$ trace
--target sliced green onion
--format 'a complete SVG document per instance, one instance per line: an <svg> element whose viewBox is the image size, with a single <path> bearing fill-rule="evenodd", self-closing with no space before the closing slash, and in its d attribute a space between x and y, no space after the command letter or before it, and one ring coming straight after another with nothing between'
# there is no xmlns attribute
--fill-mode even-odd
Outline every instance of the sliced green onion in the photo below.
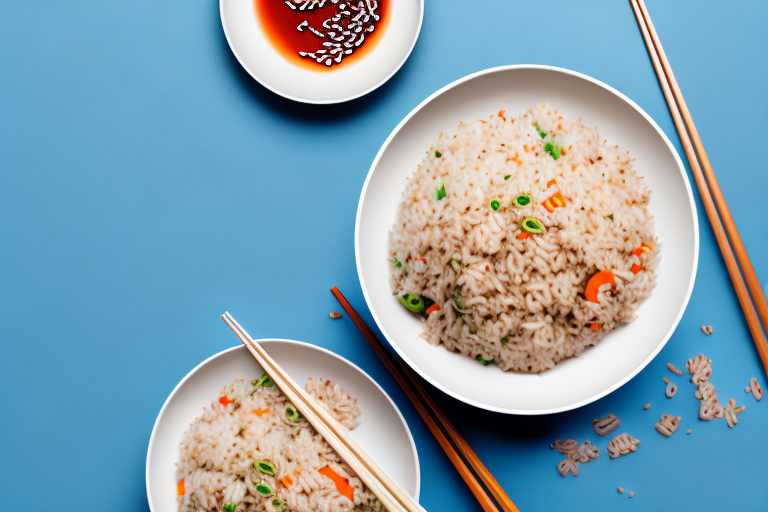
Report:
<svg viewBox="0 0 768 512"><path fill-rule="evenodd" d="M446 192L444 184L441 184L441 188L437 189L436 196L436 200L441 200L441 199L446 197Z"/></svg>
<svg viewBox="0 0 768 512"><path fill-rule="evenodd" d="M255 484L256 491L264 497L268 497L272 495L273 491L271 487L267 482L263 480Z"/></svg>
<svg viewBox="0 0 768 512"><path fill-rule="evenodd" d="M415 313L421 313L425 308L425 304L424 300L421 296L413 294L407 294L409 295L400 296L398 299L403 305L411 311Z"/></svg>
<svg viewBox="0 0 768 512"><path fill-rule="evenodd" d="M281 502L278 498L274 498L271 503L273 508L276 510L283 510L285 506L282 501Z"/></svg>
<svg viewBox="0 0 768 512"><path fill-rule="evenodd" d="M613 223L614 219L614 214L610 214L605 217L605 218L610 219Z"/></svg>
<svg viewBox="0 0 768 512"><path fill-rule="evenodd" d="M462 265L461 261L454 259L450 260L450 264L454 271L458 273L461 269L463 265Z"/></svg>
<svg viewBox="0 0 768 512"><path fill-rule="evenodd" d="M267 373L263 373L263 374L259 379L251 381L251 384L256 387L260 386L267 387L271 387L275 385Z"/></svg>
<svg viewBox="0 0 768 512"><path fill-rule="evenodd" d="M454 296L454 301L456 305L456 307L462 310L466 309L463 300L461 293L461 288L457 286Z"/></svg>
<svg viewBox="0 0 768 512"><path fill-rule="evenodd" d="M394 263L395 267L400 268L402 267L402 263L399 261L397 257L394 257Z"/></svg>
<svg viewBox="0 0 768 512"><path fill-rule="evenodd" d="M509 179L512 176L510 175L505 175L504 178L505 181Z"/></svg>
<svg viewBox="0 0 768 512"><path fill-rule="evenodd" d="M470 334L476 334L478 329L477 328L476 324L474 322L470 322L469 326L469 330Z"/></svg>
<svg viewBox="0 0 768 512"><path fill-rule="evenodd" d="M502 346L506 346L509 342L509 338L506 336L501 338L501 344Z"/></svg>
<svg viewBox="0 0 768 512"><path fill-rule="evenodd" d="M485 359L480 355L479 354L476 358L480 363L486 366L487 366L494 362L493 358L489 360Z"/></svg>
<svg viewBox="0 0 768 512"><path fill-rule="evenodd" d="M226 503L228 504L224 504L222 508L222 512L235 512L236 508L236 504L234 503Z"/></svg>
<svg viewBox="0 0 768 512"><path fill-rule="evenodd" d="M543 232L543 227L539 220L532 217L528 217L522 221L521 226L524 230L530 234L537 234Z"/></svg>
<svg viewBox="0 0 768 512"><path fill-rule="evenodd" d="M436 149L434 153L436 158L441 158L442 154L443 153L438 150L437 151Z"/></svg>
<svg viewBox="0 0 768 512"><path fill-rule="evenodd" d="M547 134L548 133L544 131L539 127L538 123L534 124L534 125L541 137L541 138L545 138Z"/></svg>
<svg viewBox="0 0 768 512"><path fill-rule="evenodd" d="M492 200L490 203L491 207L494 211L498 211L500 207L500 202L497 200Z"/></svg>
<svg viewBox="0 0 768 512"><path fill-rule="evenodd" d="M258 470L260 473L269 475L274 477L275 473L275 466L267 460L261 460L254 462L254 468Z"/></svg>
<svg viewBox="0 0 768 512"><path fill-rule="evenodd" d="M561 156L563 148L552 142L547 142L544 147L544 151L548 153L556 160Z"/></svg>
<svg viewBox="0 0 768 512"><path fill-rule="evenodd" d="M285 415L287 420L293 423L298 423L301 421L302 417L294 405L288 404L285 409Z"/></svg>
<svg viewBox="0 0 768 512"><path fill-rule="evenodd" d="M525 193L521 193L513 199L513 204L518 207L524 207L531 203L531 196Z"/></svg>

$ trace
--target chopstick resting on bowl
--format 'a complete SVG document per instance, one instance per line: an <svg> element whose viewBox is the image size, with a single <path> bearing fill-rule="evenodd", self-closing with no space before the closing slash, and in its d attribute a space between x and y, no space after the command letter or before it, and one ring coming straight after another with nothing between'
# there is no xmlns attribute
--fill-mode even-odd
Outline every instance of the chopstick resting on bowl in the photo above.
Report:
<svg viewBox="0 0 768 512"><path fill-rule="evenodd" d="M411 370L388 351L345 298L336 286L330 290L391 373L408 397L483 509L487 512L518 512L517 508L490 472L483 464L472 449L449 421L420 384Z"/></svg>
<svg viewBox="0 0 768 512"><path fill-rule="evenodd" d="M250 336L227 311L221 317L232 330L264 370L297 409L336 452L354 471L390 512L425 512L423 508L381 469L373 460L349 435L345 428L322 407L277 364L258 343L253 340Z"/></svg>
<svg viewBox="0 0 768 512"><path fill-rule="evenodd" d="M768 324L768 305L764 294L738 232L698 133L646 8L643 0L629 0L635 15L671 113L684 150L688 159L701 197L739 301L766 372L768 375L768 343L764 331Z"/></svg>

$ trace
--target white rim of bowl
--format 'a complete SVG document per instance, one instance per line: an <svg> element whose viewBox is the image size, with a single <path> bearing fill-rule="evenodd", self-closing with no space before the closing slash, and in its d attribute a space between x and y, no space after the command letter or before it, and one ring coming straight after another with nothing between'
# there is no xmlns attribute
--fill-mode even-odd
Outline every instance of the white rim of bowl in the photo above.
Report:
<svg viewBox="0 0 768 512"><path fill-rule="evenodd" d="M369 305L368 308L377 325L389 344L409 366L428 382L448 395L462 402L488 411L518 415L543 415L569 411L591 403L611 393L629 381L647 366L659 353L675 331L687 307L693 288L697 273L699 252L699 232L697 211L691 187L681 158L669 139L655 121L635 102L614 88L590 76L571 70L554 66L529 64L519 64L490 68L467 75L443 87L429 96L411 111L392 131L381 147L370 168L361 192L355 221L355 259L362 291L367 305L371 303L363 276L359 250L360 222L363 205L371 178L383 154L393 139L405 124L430 102L447 91L480 76L511 70L546 70L576 77L601 87L624 101L640 113L655 130L667 146L676 162L683 178L690 205L694 228L694 258L691 276L685 298L672 326L662 341L650 356L626 377L607 389L591 397L570 405L545 409L529 410L510 409L481 403L450 390L420 369L389 336L375 311Z"/></svg>
<svg viewBox="0 0 768 512"><path fill-rule="evenodd" d="M276 342L297 345L320 351L337 359L356 370L376 386L376 387L391 404L405 428L415 460L416 480L416 486L414 499L418 502L420 494L420 463L417 448L411 431L399 408L388 394L374 379L358 366L345 358L325 348L301 341L278 338L262 338L254 341L258 343L264 342ZM145 482L148 502L151 512L155 511L151 498L150 489L150 455L152 451L158 426L170 402L184 383L211 361L232 351L242 348L242 344L221 351L207 358L192 369L174 388L164 403L155 421L148 445L145 467Z"/></svg>
<svg viewBox="0 0 768 512"><path fill-rule="evenodd" d="M419 0L420 4L420 13L417 30L407 52L397 66L381 81L375 85L359 93L344 98L327 100L314 100L292 96L276 89L267 84L263 81L246 66L232 43L226 23L223 10L224 4L227 0L220 0L220 16L224 33L230 49L243 69L255 80L264 87L270 91L278 95L293 101L310 104L331 104L342 103L356 99L365 95L377 89L392 78L400 69L410 56L419 37L422 26L424 14L424 0Z"/></svg>

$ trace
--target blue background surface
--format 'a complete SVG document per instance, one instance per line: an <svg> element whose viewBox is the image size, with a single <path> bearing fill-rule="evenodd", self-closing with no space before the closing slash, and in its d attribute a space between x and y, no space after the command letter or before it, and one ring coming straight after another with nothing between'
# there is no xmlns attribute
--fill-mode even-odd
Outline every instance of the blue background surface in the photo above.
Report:
<svg viewBox="0 0 768 512"><path fill-rule="evenodd" d="M5 405L0 420L0 511L31 509L140 511L148 509L144 478L146 450L153 423L166 397L190 368L237 341L218 317L227 308L256 337L289 337L325 346L363 367L391 394L408 420L419 450L422 472L421 502L429 511L480 509L408 401L347 317L333 322L327 312L340 308L328 290L337 284L372 327L357 278L352 238L359 192L375 153L396 124L426 96L457 78L488 67L519 63L549 64L574 69L603 81L631 97L657 121L683 155L679 141L629 4L619 0L550 2L427 0L421 37L403 68L382 88L352 103L321 107L292 103L265 90L243 71L226 45L215 1L39 2L3 0L0 4L0 387ZM435 393L444 409L522 510L661 510L767 510L768 399L758 404L742 390L753 375L768 387L697 192L701 243L698 277L688 309L667 347L639 376L606 398L575 411L543 417L511 417L479 411ZM762 0L719 2L649 0L647 4L762 284L768 282L768 216L765 129L768 116L768 3ZM699 422L692 384L664 369L668 360L680 366L701 351L713 360L713 380L723 401L732 396L748 406L734 430L723 421ZM642 440L638 452L612 461L591 427L591 419L611 412L623 419L623 429ZM602 457L582 467L579 477L561 478L554 467L562 457L548 447L556 438L590 439L601 448ZM652 429L662 412L683 416L680 431L667 440ZM672 401L664 399L662 377L670 377L681 389ZM636 493L632 500L615 492L619 485ZM711 323L715 334L706 338L698 328Z"/></svg>

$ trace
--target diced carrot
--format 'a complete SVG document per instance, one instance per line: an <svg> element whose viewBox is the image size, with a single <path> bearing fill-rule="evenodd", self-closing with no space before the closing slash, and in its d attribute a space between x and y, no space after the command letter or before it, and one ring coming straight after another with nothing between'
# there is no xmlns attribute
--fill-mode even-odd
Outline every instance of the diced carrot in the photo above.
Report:
<svg viewBox="0 0 768 512"><path fill-rule="evenodd" d="M219 403L226 407L231 402L228 398L227 396L224 396L219 398Z"/></svg>
<svg viewBox="0 0 768 512"><path fill-rule="evenodd" d="M326 381L325 385L328 386L329 386L331 381L330 380L326 380Z"/></svg>
<svg viewBox="0 0 768 512"><path fill-rule="evenodd" d="M598 296L601 287L607 284L611 286L611 290L615 289L615 280L612 272L607 270L598 272L591 277L586 285L585 296L586 300L595 303L599 303Z"/></svg>
<svg viewBox="0 0 768 512"><path fill-rule="evenodd" d="M644 253L647 252L651 252L652 248L648 245L644 243L638 248L636 249L632 252L632 255L639 256Z"/></svg>
<svg viewBox="0 0 768 512"><path fill-rule="evenodd" d="M505 121L507 120L505 116L504 115L506 112L506 110L501 110L498 112L498 116L500 117Z"/></svg>
<svg viewBox="0 0 768 512"><path fill-rule="evenodd" d="M417 262L418 261L425 263L426 263L426 259L422 257L417 258Z"/></svg>
<svg viewBox="0 0 768 512"><path fill-rule="evenodd" d="M558 124L558 125L557 129L560 130L562 130L563 129L562 124Z"/></svg>
<svg viewBox="0 0 768 512"><path fill-rule="evenodd" d="M529 238L531 235L528 233L524 231L523 231L516 236L517 239L522 240Z"/></svg>
<svg viewBox="0 0 768 512"><path fill-rule="evenodd" d="M633 264L630 269L633 274L637 274L644 269L643 268L643 267L637 264Z"/></svg>
<svg viewBox="0 0 768 512"><path fill-rule="evenodd" d="M286 475L280 480L283 484L286 487L290 487L293 483L293 481L290 476Z"/></svg>
<svg viewBox="0 0 768 512"><path fill-rule="evenodd" d="M185 494L185 480L183 479L177 483L177 495L180 496L184 496Z"/></svg>
<svg viewBox="0 0 768 512"><path fill-rule="evenodd" d="M331 479L334 483L338 492L349 499L350 501L354 501L353 497L354 493L354 488L350 486L347 480L339 475L328 466L326 466L317 471L322 475Z"/></svg>
<svg viewBox="0 0 768 512"><path fill-rule="evenodd" d="M577 164L571 164L572 170L572 172L576 170L575 169L579 166L578 162Z"/></svg>
<svg viewBox="0 0 768 512"><path fill-rule="evenodd" d="M429 314L430 314L441 309L439 305L435 304L432 305L426 309L426 313Z"/></svg>
<svg viewBox="0 0 768 512"><path fill-rule="evenodd" d="M566 152L565 148L561 148L561 155L566 155Z"/></svg>
<svg viewBox="0 0 768 512"><path fill-rule="evenodd" d="M552 179L548 181L546 185L547 187L548 188L557 184L557 183L556 179Z"/></svg>
<svg viewBox="0 0 768 512"><path fill-rule="evenodd" d="M260 418L265 414L269 413L271 411L267 408L265 409L252 410L249 412L255 414Z"/></svg>
<svg viewBox="0 0 768 512"><path fill-rule="evenodd" d="M590 329L595 331L600 329L602 327L600 323L593 323L589 325L589 327Z"/></svg>

